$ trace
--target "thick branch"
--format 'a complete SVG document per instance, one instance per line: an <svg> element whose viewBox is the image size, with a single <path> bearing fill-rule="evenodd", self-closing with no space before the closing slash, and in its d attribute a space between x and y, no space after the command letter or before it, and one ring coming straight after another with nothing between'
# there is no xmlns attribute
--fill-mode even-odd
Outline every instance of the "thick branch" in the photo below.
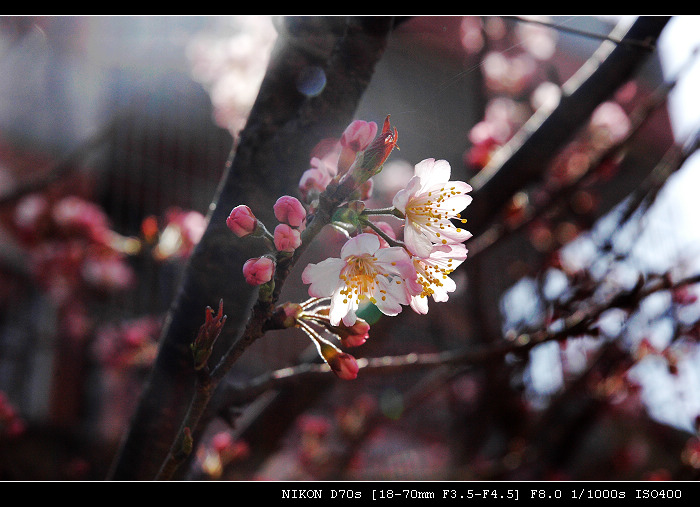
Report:
<svg viewBox="0 0 700 507"><path fill-rule="evenodd" d="M238 274L244 261L254 255L248 243L235 241L225 224L225 217L236 204L254 203L256 215L264 221L272 217L272 206L279 195L293 192L296 182L307 164L311 147L323 137L338 136L351 119L361 96L371 77L376 62L381 57L392 22L391 18L301 18L287 21L290 31L303 30L309 23L328 43L328 47L316 46L320 51L311 53L305 48L280 37L273 53L270 65L248 122L241 134L237 149L211 208L209 226L190 260L179 292L170 311L161 339L159 353L110 477L116 480L147 480L155 477L170 448L193 393L195 377L189 347L200 324L202 308L223 298L230 320L218 340L226 347L235 340L248 315L253 293ZM310 99L297 92L296 82L299 75L308 65L325 67L327 83L323 93ZM339 25L346 32L337 37ZM328 65L323 59L330 54Z"/></svg>
<svg viewBox="0 0 700 507"><path fill-rule="evenodd" d="M472 203L465 212L470 224L469 228L476 236L484 231L509 199L520 189L540 179L553 158L591 114L598 105L608 98L623 84L633 76L649 55L649 51L635 45L605 41L588 61L562 86L562 95L558 106L549 113L538 111L508 143L501 148L493 159L470 183L474 187ZM611 34L611 38L627 41L655 42L669 19L669 17L639 17L628 30L623 26L618 26Z"/></svg>

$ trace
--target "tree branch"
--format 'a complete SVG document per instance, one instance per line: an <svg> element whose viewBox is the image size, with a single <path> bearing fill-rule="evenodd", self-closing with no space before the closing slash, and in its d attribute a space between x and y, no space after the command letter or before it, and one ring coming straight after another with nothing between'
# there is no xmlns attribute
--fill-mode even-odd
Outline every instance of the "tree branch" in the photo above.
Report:
<svg viewBox="0 0 700 507"><path fill-rule="evenodd" d="M201 322L201 309L223 298L230 318L219 339L226 348L237 339L250 310L253 291L237 276L244 261L254 255L247 243L235 241L225 223L226 216L236 204L255 203L257 217L264 221L273 217L272 207L277 197L292 192L301 173L307 166L311 148L323 137L338 136L351 120L360 98L371 77L376 63L383 53L392 25L392 18L295 18L286 20L287 26L299 31L312 22L314 31L324 29L328 47L317 46L323 51L312 53L280 36L258 96L210 210L208 228L189 261L181 286L170 311L161 337L159 351L149 381L144 389L132 422L110 473L110 478L116 480L147 480L155 477L168 453L194 392L195 376L189 347ZM328 82L322 94L309 99L297 91L296 78L308 66L322 66L325 70Z"/></svg>
<svg viewBox="0 0 700 507"><path fill-rule="evenodd" d="M649 51L623 41L655 41L668 21L668 17L639 17L628 30L626 26L619 25L610 35L621 43L605 41L588 61L562 86L562 95L558 106L548 114L541 110L535 113L517 134L497 152L489 164L471 180L473 201L464 214L469 220L471 232L476 236L484 231L509 199L520 189L540 179L551 161L557 153L585 122L597 106L611 95L635 73L648 57Z"/></svg>

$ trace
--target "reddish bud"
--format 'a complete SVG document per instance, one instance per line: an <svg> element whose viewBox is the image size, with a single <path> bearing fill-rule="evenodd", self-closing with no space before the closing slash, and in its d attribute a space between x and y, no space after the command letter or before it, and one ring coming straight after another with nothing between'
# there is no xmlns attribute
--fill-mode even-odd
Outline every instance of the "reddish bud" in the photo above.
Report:
<svg viewBox="0 0 700 507"><path fill-rule="evenodd" d="M244 263L243 269L243 273L247 283L251 285L260 285L269 282L272 278L275 268L275 262L269 257L264 256L262 257L250 259Z"/></svg>
<svg viewBox="0 0 700 507"><path fill-rule="evenodd" d="M212 308L207 306L205 312L205 322L200 328L197 336L191 347L194 359L194 366L196 370L203 368L212 352L213 347L227 318L223 313L223 300L220 300L217 314L214 316Z"/></svg>
<svg viewBox="0 0 700 507"><path fill-rule="evenodd" d="M254 233L257 227L257 219L249 207L245 205L237 205L231 212L226 221L227 227L239 237L244 237Z"/></svg>
<svg viewBox="0 0 700 507"><path fill-rule="evenodd" d="M380 171L384 163L390 154L397 145L398 136L398 132L396 128L392 130L390 124L390 115L388 115L385 120L382 131L366 149L365 149L359 165L356 169L360 171L363 175L358 179L362 182Z"/></svg>
<svg viewBox="0 0 700 507"><path fill-rule="evenodd" d="M328 364L336 375L341 379L346 380L352 380L356 378L359 371L359 366L356 360L352 355L342 352L334 357Z"/></svg>
<svg viewBox="0 0 700 507"><path fill-rule="evenodd" d="M293 227L300 227L303 223L306 217L306 210L300 201L294 197L288 195L284 195L277 200L273 207L274 213L277 219L282 223L288 224Z"/></svg>

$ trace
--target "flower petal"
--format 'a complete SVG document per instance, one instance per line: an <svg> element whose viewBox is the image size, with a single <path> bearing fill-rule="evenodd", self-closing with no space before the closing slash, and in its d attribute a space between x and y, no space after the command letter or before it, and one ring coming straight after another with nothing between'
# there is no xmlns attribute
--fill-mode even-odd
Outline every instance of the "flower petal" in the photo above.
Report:
<svg viewBox="0 0 700 507"><path fill-rule="evenodd" d="M412 224L407 222L404 228L404 243L411 253L419 257L423 257L424 258L429 256L433 247L433 244L427 235L416 225Z"/></svg>
<svg viewBox="0 0 700 507"><path fill-rule="evenodd" d="M428 299L426 296L418 295L411 298L410 306L416 313L424 315L428 313Z"/></svg>
<svg viewBox="0 0 700 507"><path fill-rule="evenodd" d="M311 284L308 290L310 297L327 297L331 296L338 286L340 282L340 273L345 264L342 259L334 258L330 258L315 264L308 264L302 273L302 281L306 284Z"/></svg>
<svg viewBox="0 0 700 507"><path fill-rule="evenodd" d="M433 158L429 158L418 163L415 167L415 172L416 176L420 177L423 189L433 185L442 184L449 181L451 170L450 164L445 160L436 160Z"/></svg>
<svg viewBox="0 0 700 507"><path fill-rule="evenodd" d="M406 206L409 200L414 196L421 186L421 179L417 176L413 176L408 182L406 187L395 194L392 205L404 214L406 211Z"/></svg>
<svg viewBox="0 0 700 507"><path fill-rule="evenodd" d="M350 256L359 256L367 254L373 255L380 247L380 243L379 239L375 234L367 233L362 233L346 242L341 249L340 255L342 259L346 259Z"/></svg>

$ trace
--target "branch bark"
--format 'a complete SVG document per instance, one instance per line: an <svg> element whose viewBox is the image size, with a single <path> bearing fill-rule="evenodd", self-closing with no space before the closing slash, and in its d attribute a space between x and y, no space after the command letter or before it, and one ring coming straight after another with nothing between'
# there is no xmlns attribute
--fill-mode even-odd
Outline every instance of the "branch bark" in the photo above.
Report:
<svg viewBox="0 0 700 507"><path fill-rule="evenodd" d="M473 201L463 214L468 218L470 231L476 236L485 231L507 201L519 190L541 178L551 160L588 118L597 106L612 95L618 88L632 77L649 56L649 50L628 41L644 42L646 46L653 47L661 32L669 20L668 16L639 17L628 29L625 23L617 26L610 35L621 43L605 41L588 61L562 86L562 95L558 106L550 112L538 111L509 142L500 149L489 164L470 181L474 189L472 193Z"/></svg>
<svg viewBox="0 0 700 507"><path fill-rule="evenodd" d="M389 17L365 18L303 18L287 18L274 51L257 99L210 209L208 227L189 262L180 288L169 313L160 342L159 354L108 478L115 480L149 480L154 478L168 453L194 391L195 377L189 346L201 324L202 309L223 298L229 320L218 340L226 348L235 341L247 319L254 297L253 290L242 282L242 276L236 276L245 260L256 254L240 242L234 241L225 224L226 217L235 204L255 203L256 215L263 221L273 219L272 206L279 195L293 192L301 172L307 168L310 150L321 138L339 135L349 122L384 50L393 20ZM306 97L297 90L296 83L300 73L310 66L323 67L327 79L323 93L314 97ZM310 48L301 42L308 33L313 33L319 43Z"/></svg>

